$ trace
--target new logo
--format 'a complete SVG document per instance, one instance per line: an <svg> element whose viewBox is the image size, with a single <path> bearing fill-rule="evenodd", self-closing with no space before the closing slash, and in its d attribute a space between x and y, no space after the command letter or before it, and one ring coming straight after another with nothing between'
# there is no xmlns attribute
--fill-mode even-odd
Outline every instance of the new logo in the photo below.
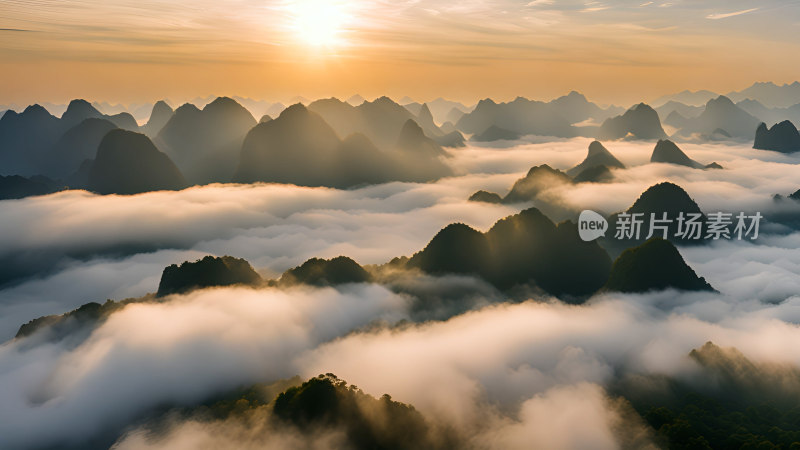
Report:
<svg viewBox="0 0 800 450"><path fill-rule="evenodd" d="M582 240L588 242L593 241L601 237L603 237L608 229L608 223L606 219L598 213L590 210L585 210L580 213L578 223L579 235Z"/></svg>

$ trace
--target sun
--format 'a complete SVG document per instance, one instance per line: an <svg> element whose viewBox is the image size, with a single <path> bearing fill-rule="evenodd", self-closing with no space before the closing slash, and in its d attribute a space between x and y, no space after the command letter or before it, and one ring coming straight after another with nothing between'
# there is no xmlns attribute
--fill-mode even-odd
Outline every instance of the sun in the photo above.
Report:
<svg viewBox="0 0 800 450"><path fill-rule="evenodd" d="M311 0L299 0L291 3L289 10L291 17L291 27L300 41L308 45L316 47L326 47L330 48L342 46L344 42L344 33L348 18L346 3L341 1Z"/></svg>

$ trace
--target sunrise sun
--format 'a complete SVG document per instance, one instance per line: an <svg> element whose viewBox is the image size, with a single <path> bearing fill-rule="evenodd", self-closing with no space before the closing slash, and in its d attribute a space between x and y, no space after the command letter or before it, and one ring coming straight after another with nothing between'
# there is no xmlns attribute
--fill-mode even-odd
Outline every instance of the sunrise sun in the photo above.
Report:
<svg viewBox="0 0 800 450"><path fill-rule="evenodd" d="M338 47L344 43L343 33L348 17L346 2L319 0L299 0L289 5L289 11L291 15L291 28L300 42L316 47Z"/></svg>

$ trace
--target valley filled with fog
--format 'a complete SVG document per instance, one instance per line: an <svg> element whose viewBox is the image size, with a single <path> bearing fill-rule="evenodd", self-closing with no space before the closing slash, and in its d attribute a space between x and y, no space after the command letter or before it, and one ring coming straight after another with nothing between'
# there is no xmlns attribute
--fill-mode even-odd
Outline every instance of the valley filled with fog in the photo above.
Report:
<svg viewBox="0 0 800 450"><path fill-rule="evenodd" d="M800 397L800 352L793 343L800 337L800 233L796 227L800 202L772 197L796 192L798 156L752 149L752 144L731 142L679 143L683 152L704 165L716 161L724 169L702 170L679 165L650 162L654 141L605 141L604 145L624 165L606 182L548 183L527 201L506 203L469 202L472 193L483 190L504 196L531 168L545 164L563 172L583 161L592 138L525 138L447 149L441 160L453 174L428 183L398 181L343 189L276 184L215 184L132 195L98 195L80 189L0 202L0 260L18 272L0 289L0 406L6 419L0 425L1 446L106 446L116 441L115 448L186 448L232 446L243 448L356 447L348 424L281 425L267 404L211 418L190 409L249 385L295 384L329 372L376 398L388 393L393 401L413 405L426 423L424 446L487 448L657 448L664 443L636 396L665 382L724 396L743 385L762 396ZM508 291L480 277L388 267L392 258L415 255L446 225L460 222L485 233L499 220L535 206L555 223L576 220L581 210L590 209L606 215L626 210L651 186L667 181L681 187L706 214L717 211L756 213L790 219L764 221L756 241L731 239L678 247L681 256L715 291L658 290L633 294L603 290L568 303L542 290ZM267 284L213 287L154 297L165 267L208 255L245 258L265 281L314 258L350 257L372 275L368 282ZM93 301L134 299L93 322L47 325L28 334L17 335L20 326L38 317L65 313ZM776 388L764 380L781 380L781 394L761 392ZM435 314L419 313L431 304L437 305ZM393 421L377 412L370 420ZM189 408L190 412L170 413L170 408Z"/></svg>

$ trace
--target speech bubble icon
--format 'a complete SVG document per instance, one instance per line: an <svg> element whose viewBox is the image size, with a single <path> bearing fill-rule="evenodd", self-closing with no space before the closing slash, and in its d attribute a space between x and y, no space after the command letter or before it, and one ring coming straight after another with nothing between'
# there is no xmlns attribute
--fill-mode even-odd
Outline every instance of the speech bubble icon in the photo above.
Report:
<svg viewBox="0 0 800 450"><path fill-rule="evenodd" d="M608 223L606 219L597 212L590 210L583 210L579 216L578 225L579 234L581 239L586 242L591 242L605 235L605 234L608 229Z"/></svg>

